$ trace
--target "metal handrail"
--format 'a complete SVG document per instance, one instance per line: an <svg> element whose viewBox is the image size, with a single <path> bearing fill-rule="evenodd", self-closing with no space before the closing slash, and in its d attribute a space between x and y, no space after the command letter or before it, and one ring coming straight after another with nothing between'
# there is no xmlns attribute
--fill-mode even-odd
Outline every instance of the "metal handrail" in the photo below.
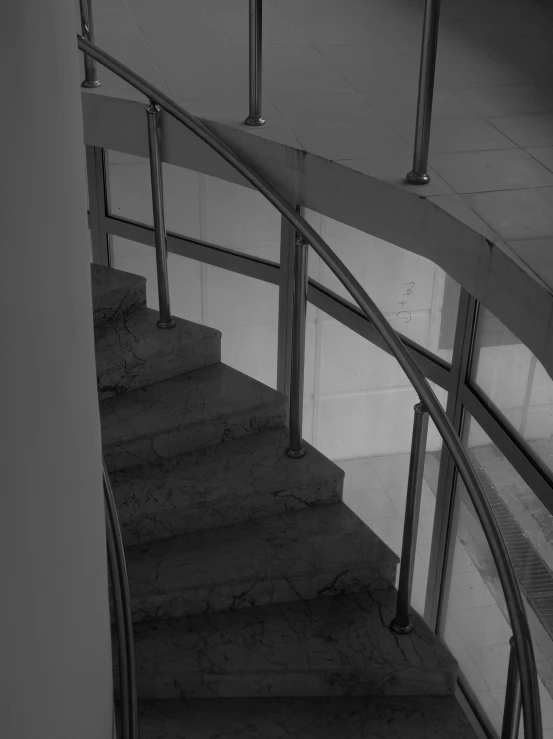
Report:
<svg viewBox="0 0 553 739"><path fill-rule="evenodd" d="M102 459L104 496L106 515L106 532L109 566L112 584L116 626L118 633L119 672L120 690L122 739L138 739L138 708L132 615L129 585L124 552L124 547L119 524L115 501L105 462Z"/></svg>
<svg viewBox="0 0 553 739"><path fill-rule="evenodd" d="M397 334L376 305L353 275L325 241L273 186L247 164L223 141L196 117L187 112L166 95L114 58L82 37L77 35L79 49L119 76L198 136L232 166L279 211L314 250L345 287L372 323L397 360L425 406L455 463L479 518L490 547L504 592L516 649L519 668L526 739L542 739L542 724L536 666L530 631L521 594L507 549L492 509L468 456L452 424L426 379Z"/></svg>

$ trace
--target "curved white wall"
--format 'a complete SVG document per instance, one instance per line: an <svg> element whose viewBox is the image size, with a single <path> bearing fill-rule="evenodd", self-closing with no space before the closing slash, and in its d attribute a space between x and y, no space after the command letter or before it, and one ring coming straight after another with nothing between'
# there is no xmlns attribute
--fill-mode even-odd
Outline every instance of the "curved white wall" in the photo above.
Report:
<svg viewBox="0 0 553 739"><path fill-rule="evenodd" d="M112 728L112 685L104 519L101 477L101 445L94 361L82 120L73 0L19 0L0 4L0 68L2 72L2 110L0 114L0 305L1 311L0 494L0 736L9 739L108 739Z"/></svg>

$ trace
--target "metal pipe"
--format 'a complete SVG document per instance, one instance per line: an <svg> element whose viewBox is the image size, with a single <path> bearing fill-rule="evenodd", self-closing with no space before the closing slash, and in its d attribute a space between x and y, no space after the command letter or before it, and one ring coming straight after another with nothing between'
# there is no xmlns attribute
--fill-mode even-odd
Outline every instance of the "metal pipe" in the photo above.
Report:
<svg viewBox="0 0 553 739"><path fill-rule="evenodd" d="M161 157L160 107L152 101L147 110L149 151L154 227L160 319L156 322L159 328L171 328L175 326L175 322L171 315L168 270L167 242L164 213L163 187Z"/></svg>
<svg viewBox="0 0 553 739"><path fill-rule="evenodd" d="M350 294L385 342L426 407L455 463L473 504L489 544L503 589L519 661L525 735L530 739L540 739L542 735L542 724L536 665L530 631L522 596L506 546L492 509L467 453L455 429L425 377L401 339L356 278L326 242L295 209L281 192L231 149L224 141L197 118L189 113L170 98L120 62L82 37L77 35L78 46L160 106L221 156L273 205L305 239Z"/></svg>
<svg viewBox="0 0 553 739"><path fill-rule="evenodd" d="M396 610L396 615L391 625L392 630L398 634L407 634L411 632L413 627L410 617L410 606L419 519L421 497L428 428L428 412L423 403L419 403L414 406L414 417L410 461L407 490L403 538Z"/></svg>
<svg viewBox="0 0 553 739"><path fill-rule="evenodd" d="M306 324L307 289L308 267L308 244L298 233L295 241L294 274L293 323L291 361L290 392L290 414L289 418L290 436L290 445L287 449L287 456L296 459L303 457L306 452L302 444L303 399L304 391L305 330Z"/></svg>
<svg viewBox="0 0 553 739"><path fill-rule="evenodd" d="M106 530L108 557L112 583L116 624L118 635L119 672L121 711L122 739L138 739L138 707L132 615L130 593L123 544L114 497L106 467L103 460L103 485L107 525Z"/></svg>
<svg viewBox="0 0 553 739"><path fill-rule="evenodd" d="M511 636L510 643L510 653L505 700L502 726L501 739L518 739L522 707L520 677L516 648L514 639Z"/></svg>
<svg viewBox="0 0 553 739"><path fill-rule="evenodd" d="M245 121L248 126L260 126L264 124L265 120L262 116L262 0L250 0L249 5L249 114Z"/></svg>
<svg viewBox="0 0 553 739"><path fill-rule="evenodd" d="M413 169L407 174L406 179L412 184L426 184L431 180L427 172L433 98L440 11L440 0L426 0L425 4L424 23L422 42L419 79L416 126L414 150Z"/></svg>
<svg viewBox="0 0 553 739"><path fill-rule="evenodd" d="M92 0L80 0L81 33L90 43L94 44L94 36L93 17L91 5ZM99 87L102 83L98 80L96 64L95 60L90 55L84 54L85 78L81 83L82 87L89 88Z"/></svg>

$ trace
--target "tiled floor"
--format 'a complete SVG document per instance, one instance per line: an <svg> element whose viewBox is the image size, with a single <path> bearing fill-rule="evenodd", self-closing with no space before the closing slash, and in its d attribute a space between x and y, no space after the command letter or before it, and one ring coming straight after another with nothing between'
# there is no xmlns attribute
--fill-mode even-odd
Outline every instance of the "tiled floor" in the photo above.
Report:
<svg viewBox="0 0 553 739"><path fill-rule="evenodd" d="M451 587L444 639L458 661L464 675L496 729L500 731L505 694L511 630L484 576L474 562L485 558L486 553L477 558L473 549L470 554L460 541L467 539L466 532L460 531L456 546L451 579ZM397 554L401 550L409 455L391 455L387 456L342 461L338 463L346 471L344 500ZM431 536L435 503L435 496L426 480L423 487L412 598L413 607L423 614L427 583ZM540 689L544 727L544 739L553 739L553 699L540 680Z"/></svg>
<svg viewBox="0 0 553 739"><path fill-rule="evenodd" d="M432 198L440 206L490 238L507 241L548 284L553 285L553 259L549 257L553 243L553 53L549 38L553 30L553 9L533 0L445 0L442 4L430 157L431 183L423 188L405 184L402 179L411 166L422 19L424 0L264 0L264 103L267 126L255 130L243 126L248 100L248 0L95 0L96 40L101 45L196 114L247 129L250 133L305 149ZM137 97L124 83L102 69L103 85L97 93Z"/></svg>

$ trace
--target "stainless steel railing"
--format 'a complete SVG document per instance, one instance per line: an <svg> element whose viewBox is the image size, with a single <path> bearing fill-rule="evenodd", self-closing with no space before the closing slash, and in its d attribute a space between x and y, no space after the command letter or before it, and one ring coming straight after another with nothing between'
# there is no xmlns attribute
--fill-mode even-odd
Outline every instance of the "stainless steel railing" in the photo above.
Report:
<svg viewBox="0 0 553 739"><path fill-rule="evenodd" d="M426 379L397 334L376 305L353 275L329 246L277 189L247 164L222 140L203 123L134 72L81 36L77 36L79 49L119 76L195 134L228 162L281 213L296 230L299 237L314 250L349 292L383 339L414 387L427 413L432 419L448 450L466 487L489 544L503 589L511 625L520 682L520 692L523 709L525 735L527 739L542 739L542 726L536 666L530 631L521 594L507 549L490 504L461 441ZM301 388L291 387L290 428L301 432ZM304 319L304 301L299 295L295 302L294 334L293 345L297 354L303 347L300 333ZM411 529L404 538L403 556L413 555L417 532ZM291 380L297 387L303 375L303 357L296 357L292 364L297 368ZM420 487L421 476L415 469L410 476L413 485ZM409 583L410 577L403 577L402 593L397 600L406 600L405 583ZM506 696L506 705L510 705L516 698L511 689ZM297 451L297 438L291 437L290 450ZM412 445L423 446L416 432ZM297 273L302 270L298 265L294 284L302 283ZM405 523L411 525L417 516L411 515ZM418 494L415 486L410 495L416 499ZM425 424L419 424L421 434Z"/></svg>
<svg viewBox="0 0 553 739"><path fill-rule="evenodd" d="M106 529L108 556L108 561L111 577L116 626L118 633L119 678L120 686L121 720L121 739L138 739L138 711L133 629L130 594L123 544L115 502L105 463L103 461L103 482L106 517Z"/></svg>

